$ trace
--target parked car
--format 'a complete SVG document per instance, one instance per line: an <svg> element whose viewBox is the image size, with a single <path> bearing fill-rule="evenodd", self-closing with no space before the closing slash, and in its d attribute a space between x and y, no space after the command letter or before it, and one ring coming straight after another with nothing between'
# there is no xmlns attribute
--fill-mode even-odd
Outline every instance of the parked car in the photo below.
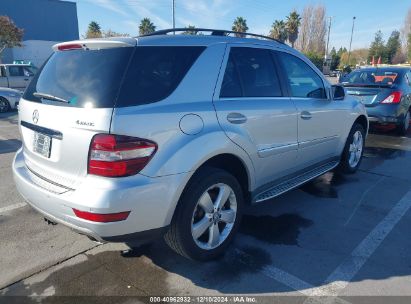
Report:
<svg viewBox="0 0 411 304"><path fill-rule="evenodd" d="M337 77L338 75L338 71L334 70L332 70L331 72L330 70L329 77Z"/></svg>
<svg viewBox="0 0 411 304"><path fill-rule="evenodd" d="M20 127L23 144L15 157L13 168L17 188L28 203L49 221L66 225L100 242L125 242L132 247L165 234L165 240L177 252L189 258L203 260L211 259L224 252L238 229L245 204L255 204L275 197L337 167L341 172L354 173L360 165L368 124L364 106L345 93L343 87L330 85L319 70L302 54L288 46L267 37L259 39L226 36L231 31L212 31L212 35L166 35L179 30L160 31L138 38L109 38L68 42L55 45L53 54L28 87L20 103Z"/></svg>
<svg viewBox="0 0 411 304"><path fill-rule="evenodd" d="M370 123L382 125L394 125L400 134L405 134L409 128L411 100L411 67L374 67L356 70L345 76L341 84L347 89L347 93L352 96L365 105L368 115Z"/></svg>
<svg viewBox="0 0 411 304"><path fill-rule="evenodd" d="M0 87L0 113L6 112L9 111L13 109L17 109L19 101L22 95L22 92L18 90L14 90L14 89Z"/></svg>
<svg viewBox="0 0 411 304"><path fill-rule="evenodd" d="M35 74L37 69L31 65L27 64L0 64L0 87L6 87L20 90L24 91Z"/></svg>

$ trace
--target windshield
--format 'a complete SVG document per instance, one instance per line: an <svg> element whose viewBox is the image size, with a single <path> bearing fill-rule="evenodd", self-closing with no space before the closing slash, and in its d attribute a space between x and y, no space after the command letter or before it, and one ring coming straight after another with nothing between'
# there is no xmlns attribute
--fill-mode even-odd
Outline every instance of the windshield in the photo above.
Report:
<svg viewBox="0 0 411 304"><path fill-rule="evenodd" d="M98 50L81 50L59 51L54 53L33 79L27 89L24 95L24 99L35 102L40 102L63 106L80 107L105 108L113 107L120 87L123 76L134 48L128 47L117 48ZM48 98L45 96L52 96L56 98ZM66 100L67 102L59 102L59 100Z"/></svg>
<svg viewBox="0 0 411 304"><path fill-rule="evenodd" d="M342 84L351 84L374 85L392 85L395 81L398 75L396 72L389 71L385 70L369 70L365 71L357 70L359 71L354 71L347 75L342 79Z"/></svg>

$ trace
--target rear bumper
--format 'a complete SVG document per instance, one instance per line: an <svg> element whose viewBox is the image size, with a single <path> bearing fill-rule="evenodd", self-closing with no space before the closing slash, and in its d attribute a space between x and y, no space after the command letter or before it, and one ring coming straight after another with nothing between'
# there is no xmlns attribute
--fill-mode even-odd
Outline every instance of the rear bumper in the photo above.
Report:
<svg viewBox="0 0 411 304"><path fill-rule="evenodd" d="M109 179L94 177L86 178L77 189L60 194L54 193L38 185L31 177L30 173L25 164L22 148L16 154L13 164L13 174L18 191L31 206L50 220L67 226L79 233L87 235L98 241L121 242L133 243L161 236L165 231L170 222L175 208L188 174L183 174L154 178L138 175L126 180ZM94 222L76 217L73 208L83 211L98 213L114 213L126 211L131 211L127 219L123 221L104 223Z"/></svg>
<svg viewBox="0 0 411 304"><path fill-rule="evenodd" d="M405 112L401 110L401 106L398 104L393 105L385 104L380 104L373 107L366 107L367 114L369 119L369 122L373 124L399 124L403 122Z"/></svg>

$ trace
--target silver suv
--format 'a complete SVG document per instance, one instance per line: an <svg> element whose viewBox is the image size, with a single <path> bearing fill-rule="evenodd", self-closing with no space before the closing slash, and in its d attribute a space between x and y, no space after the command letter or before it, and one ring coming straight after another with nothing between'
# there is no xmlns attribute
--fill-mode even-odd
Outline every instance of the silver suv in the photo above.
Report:
<svg viewBox="0 0 411 304"><path fill-rule="evenodd" d="M230 31L214 31L209 35L168 35L168 30L142 37L74 41L54 45L54 53L30 83L20 103L19 117L23 146L16 154L13 167L17 188L28 203L49 221L63 224L100 242L124 242L134 246L164 235L167 243L177 252L189 258L204 260L213 258L224 252L238 229L245 204L255 204L279 195L337 167L344 172L353 173L359 168L368 127L368 121L363 105L345 94L343 87L330 85L315 66L305 57L287 45L255 35L259 38L229 37Z"/></svg>

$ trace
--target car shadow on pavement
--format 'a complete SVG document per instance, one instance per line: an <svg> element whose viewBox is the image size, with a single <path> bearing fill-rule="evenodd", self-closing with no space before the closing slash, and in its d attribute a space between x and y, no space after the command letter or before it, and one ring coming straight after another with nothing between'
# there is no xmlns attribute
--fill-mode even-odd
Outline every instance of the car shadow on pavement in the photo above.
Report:
<svg viewBox="0 0 411 304"><path fill-rule="evenodd" d="M11 139L1 140L0 138L0 154L15 152L21 147L22 143L20 140L15 139Z"/></svg>
<svg viewBox="0 0 411 304"><path fill-rule="evenodd" d="M18 123L18 112L16 111L9 111L11 112L1 113L0 114L0 121L3 121L11 123L9 124L17 125Z"/></svg>

